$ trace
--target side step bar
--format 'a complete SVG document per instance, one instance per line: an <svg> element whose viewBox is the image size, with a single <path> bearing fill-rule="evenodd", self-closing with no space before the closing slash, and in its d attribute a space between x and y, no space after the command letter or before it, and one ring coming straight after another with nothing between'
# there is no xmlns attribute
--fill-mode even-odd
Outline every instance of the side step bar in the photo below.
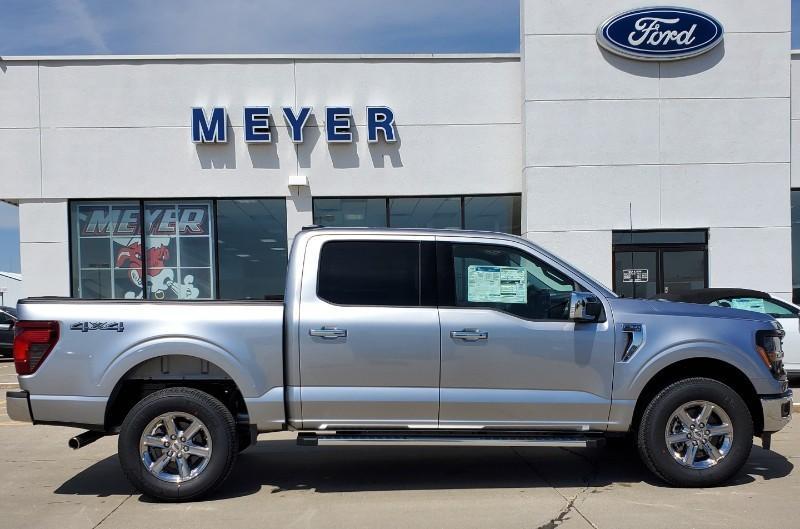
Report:
<svg viewBox="0 0 800 529"><path fill-rule="evenodd" d="M603 446L605 438L565 434L508 435L496 434L492 435L436 434L370 433L337 433L329 434L299 433L297 439L297 444L301 446L460 446L475 447L479 446L490 447L562 447L585 448Z"/></svg>

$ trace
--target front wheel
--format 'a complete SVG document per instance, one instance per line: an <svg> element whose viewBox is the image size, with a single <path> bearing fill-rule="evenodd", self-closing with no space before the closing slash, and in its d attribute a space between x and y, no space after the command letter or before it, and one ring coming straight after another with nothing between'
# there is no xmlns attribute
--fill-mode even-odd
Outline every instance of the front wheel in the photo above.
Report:
<svg viewBox="0 0 800 529"><path fill-rule="evenodd" d="M716 380L704 378L691 378L676 382L661 391L647 406L640 423L637 442L641 458L651 471L670 484L683 487L706 487L721 484L729 479L740 470L749 456L753 442L753 421L747 405L732 388Z"/></svg>
<svg viewBox="0 0 800 529"><path fill-rule="evenodd" d="M127 477L136 488L148 496L165 501L185 501L195 499L210 492L224 481L232 469L238 450L236 424L230 411L218 400L206 393L192 388L169 388L151 394L135 405L124 419L119 436L118 451L122 467Z"/></svg>

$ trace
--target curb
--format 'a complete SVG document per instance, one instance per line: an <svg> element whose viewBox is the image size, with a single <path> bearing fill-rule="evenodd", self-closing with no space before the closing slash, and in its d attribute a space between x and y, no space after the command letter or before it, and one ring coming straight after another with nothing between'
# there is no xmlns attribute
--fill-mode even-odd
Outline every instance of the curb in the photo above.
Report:
<svg viewBox="0 0 800 529"><path fill-rule="evenodd" d="M19 389L19 384L15 382L13 383L0 383L0 390L10 390Z"/></svg>

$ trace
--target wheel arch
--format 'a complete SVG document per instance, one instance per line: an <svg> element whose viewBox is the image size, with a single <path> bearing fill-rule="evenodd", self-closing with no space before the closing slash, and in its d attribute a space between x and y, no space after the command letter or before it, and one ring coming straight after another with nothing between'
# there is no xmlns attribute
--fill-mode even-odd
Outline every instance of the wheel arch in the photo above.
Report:
<svg viewBox="0 0 800 529"><path fill-rule="evenodd" d="M228 407L238 422L245 424L249 423L249 414L241 387L228 371L206 357L180 353L175 354L143 355L144 359L130 367L119 377L110 393L105 413L104 426L107 431L113 431L119 427L127 414L135 404L150 394L165 388L176 387L186 387L201 390L215 397Z"/></svg>
<svg viewBox="0 0 800 529"><path fill-rule="evenodd" d="M703 357L696 357L677 361L664 367L654 374L645 384L636 401L631 426L631 431L636 431L645 409L658 392L678 380L695 377L703 377L719 381L729 386L741 396L747 405L753 420L754 431L757 435L761 433L763 429L764 420L759 398L755 388L747 376L737 367L730 363L715 358Z"/></svg>

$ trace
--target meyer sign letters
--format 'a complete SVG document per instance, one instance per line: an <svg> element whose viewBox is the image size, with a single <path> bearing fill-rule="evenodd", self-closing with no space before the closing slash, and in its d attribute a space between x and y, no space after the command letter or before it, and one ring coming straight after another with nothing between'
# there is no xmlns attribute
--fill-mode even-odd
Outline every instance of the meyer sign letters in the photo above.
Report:
<svg viewBox="0 0 800 529"><path fill-rule="evenodd" d="M599 26L597 33L597 40L600 46L611 52L633 59L662 61L688 58L707 52L721 42L724 31L722 25L710 15L692 9L672 7L654 7L630 10L612 17Z"/></svg>
<svg viewBox="0 0 800 529"><path fill-rule="evenodd" d="M191 127L192 143L227 143L228 116L225 107L214 107L207 111L204 107L194 107L191 114ZM271 127L272 109L268 106L248 106L243 109L243 117L244 139L246 143L269 143L273 140ZM381 138L388 143L397 142L394 113L387 106L368 106L366 110L367 124L366 122L368 143L377 143ZM352 143L353 137L352 108L347 106L335 107L325 107L325 115L324 126L327 143ZM313 111L312 107L306 106L300 108L282 107L278 112L283 118L289 131L291 142L302 143L304 139L303 131Z"/></svg>

